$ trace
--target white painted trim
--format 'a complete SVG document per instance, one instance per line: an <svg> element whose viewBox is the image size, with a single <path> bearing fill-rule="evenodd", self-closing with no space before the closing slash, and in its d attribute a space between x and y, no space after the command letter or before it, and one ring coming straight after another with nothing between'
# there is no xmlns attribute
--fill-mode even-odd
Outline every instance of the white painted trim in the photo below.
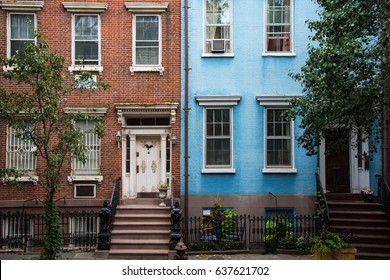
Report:
<svg viewBox="0 0 390 280"><path fill-rule="evenodd" d="M100 15L95 13L81 14L75 14L73 12L72 16L71 31L72 40L71 44L72 48L72 65L68 68L70 73L73 74L73 71L95 71L100 73L98 74L102 74L103 68L101 65L101 17ZM75 64L76 60L75 53L75 15L80 16L97 16L98 20L98 45L99 43L98 50L98 65L87 65L89 64L81 65L77 65Z"/></svg>
<svg viewBox="0 0 390 280"><path fill-rule="evenodd" d="M160 76L162 76L164 72L164 67L160 66L131 66L130 69L131 76L132 74L133 76L135 72L159 72L160 74Z"/></svg>
<svg viewBox="0 0 390 280"><path fill-rule="evenodd" d="M222 96L195 96L196 101L198 101L199 105L202 106L236 106L241 99L241 96L237 95L232 96L224 95L226 96L220 95Z"/></svg>
<svg viewBox="0 0 390 280"><path fill-rule="evenodd" d="M236 173L236 169L234 168L202 168L201 173L206 174L234 174Z"/></svg>
<svg viewBox="0 0 390 280"><path fill-rule="evenodd" d="M90 114L103 115L107 113L108 109L109 108L75 108L67 107L63 109L65 113L79 113Z"/></svg>
<svg viewBox="0 0 390 280"><path fill-rule="evenodd" d="M272 174L276 173L281 174L294 174L298 173L298 170L295 168L279 168L281 167L276 168L272 168L268 167L269 168L263 168L262 173L268 174Z"/></svg>
<svg viewBox="0 0 390 280"><path fill-rule="evenodd" d="M102 13L106 11L108 6L108 4L107 3L93 2L62 2L63 6L68 12L75 13Z"/></svg>
<svg viewBox="0 0 390 280"><path fill-rule="evenodd" d="M74 198L96 198L96 184L74 184ZM94 192L93 196L76 196L76 188L80 186L93 186L94 188Z"/></svg>
<svg viewBox="0 0 390 280"><path fill-rule="evenodd" d="M264 148L263 152L264 156L264 167L262 171L264 173L296 173L298 172L295 166L295 123L292 119L290 122L291 138L291 166L277 166L273 167L271 166L267 166L267 123L266 125L267 119L267 109L286 109L285 107L275 106L264 107L264 118L263 116L264 122L263 126L264 128L263 134L264 140Z"/></svg>
<svg viewBox="0 0 390 280"><path fill-rule="evenodd" d="M125 2L125 7L129 12L138 13L162 13L167 11L169 3L167 2Z"/></svg>
<svg viewBox="0 0 390 280"><path fill-rule="evenodd" d="M295 56L296 54L294 48L294 43L295 39L294 30L295 26L294 21L294 0L290 0L290 51L288 52L267 52L267 41L266 43L267 37L266 31L267 25L267 9L268 1L266 0L264 1L263 10L263 22L264 26L263 33L263 51L262 56L271 56L284 57Z"/></svg>
<svg viewBox="0 0 390 280"><path fill-rule="evenodd" d="M103 180L103 176L99 175L70 175L72 176L68 176L67 179L68 182L71 183L75 181L96 181L100 184Z"/></svg>
<svg viewBox="0 0 390 280"><path fill-rule="evenodd" d="M162 76L164 69L162 66L162 22L161 15L155 13L153 14L133 14L132 29L132 65L130 68L131 75L134 75L134 72L141 71L143 72L148 71L148 72L153 71L160 72L160 76L161 74ZM154 16L158 17L158 25L159 39L158 64L156 65L147 65L143 64L139 65L136 64L136 20L137 16Z"/></svg>
<svg viewBox="0 0 390 280"><path fill-rule="evenodd" d="M295 98L299 98L301 96L297 95L258 95L260 96L256 96L257 101L258 101L260 106L268 106L272 107L279 106L291 106L290 100Z"/></svg>
<svg viewBox="0 0 390 280"><path fill-rule="evenodd" d="M11 12L7 14L7 58L10 58L11 56L11 43L10 45L11 37L11 15L15 14L16 15L33 15L34 17L34 24L33 22L34 27L34 31L36 31L38 28L38 22L36 13L20 12ZM3 69L5 72L10 71L17 69L17 65L9 67L3 66ZM36 43L36 37L35 39L35 45Z"/></svg>
<svg viewBox="0 0 390 280"><path fill-rule="evenodd" d="M202 118L203 125L202 149L203 157L203 167L201 171L203 173L235 173L234 160L234 123L233 106L226 107L226 106L217 106L213 107L203 107L203 120ZM206 136L207 132L206 121L207 117L206 115L207 109L229 109L230 125L230 166L225 165L221 165L220 167L216 166L212 166L208 167L206 165Z"/></svg>
<svg viewBox="0 0 390 280"><path fill-rule="evenodd" d="M203 32L202 49L203 51L201 56L206 58L207 57L226 57L224 58L230 57L234 57L234 29L234 0L230 0L231 4L231 12L230 33L230 52L228 53L209 53L205 52L206 48L205 44L206 42L206 5L205 1L207 0L202 0L203 2Z"/></svg>
<svg viewBox="0 0 390 280"><path fill-rule="evenodd" d="M8 11L16 11L14 12L21 11L31 11L35 12L39 11L43 8L44 4L44 1L20 1L8 2L2 1L0 4L1 9Z"/></svg>
<svg viewBox="0 0 390 280"><path fill-rule="evenodd" d="M8 182L9 181L11 181L15 180L17 182L31 182L35 185L37 185L38 180L39 182L39 177L35 175L30 175L32 176L26 175L28 176L24 175L24 176L17 177L16 180L15 179L15 177L7 177ZM6 182L5 178L2 178L2 182L5 183L7 183Z"/></svg>

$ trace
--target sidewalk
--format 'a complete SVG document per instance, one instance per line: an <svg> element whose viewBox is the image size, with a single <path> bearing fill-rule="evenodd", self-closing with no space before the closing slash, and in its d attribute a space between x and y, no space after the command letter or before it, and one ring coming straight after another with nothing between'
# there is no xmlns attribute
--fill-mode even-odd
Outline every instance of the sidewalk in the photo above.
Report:
<svg viewBox="0 0 390 280"><path fill-rule="evenodd" d="M259 254L234 254L230 255L224 254L213 254L208 254L188 255L188 260L314 260L314 255L299 255L277 254L269 254L265 255ZM72 251L70 252L65 252L61 253L62 260L106 260L103 258L97 257L93 251L87 252ZM0 260L39 260L39 254L6 253L0 253Z"/></svg>

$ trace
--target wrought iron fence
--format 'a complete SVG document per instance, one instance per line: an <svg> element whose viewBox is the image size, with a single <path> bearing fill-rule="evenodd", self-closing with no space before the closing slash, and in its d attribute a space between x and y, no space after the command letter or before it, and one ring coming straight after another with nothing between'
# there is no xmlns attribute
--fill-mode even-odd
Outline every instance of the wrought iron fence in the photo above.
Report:
<svg viewBox="0 0 390 280"><path fill-rule="evenodd" d="M293 249L300 249L304 250L309 248L311 238L319 235L321 229L321 225L319 217L314 215L299 215L267 217L260 216L256 217L241 215L235 219L198 217L192 217L187 220L182 219L182 229L187 229L187 231L183 230L182 234L189 249L193 251L224 250L257 250L261 249L270 250L275 250L276 248Z"/></svg>
<svg viewBox="0 0 390 280"><path fill-rule="evenodd" d="M378 198L380 203L382 204L383 210L386 214L387 219L390 220L390 188L386 180L382 176L378 176Z"/></svg>
<svg viewBox="0 0 390 280"><path fill-rule="evenodd" d="M41 214L27 214L26 212L2 213L0 211L0 229L1 227L0 243L2 249L21 249L25 251L29 248L42 246L46 231L44 216ZM62 240L62 246L67 247L75 247L88 249L92 250L96 248L98 235L99 223L99 213L91 211L92 212L66 212L60 213Z"/></svg>

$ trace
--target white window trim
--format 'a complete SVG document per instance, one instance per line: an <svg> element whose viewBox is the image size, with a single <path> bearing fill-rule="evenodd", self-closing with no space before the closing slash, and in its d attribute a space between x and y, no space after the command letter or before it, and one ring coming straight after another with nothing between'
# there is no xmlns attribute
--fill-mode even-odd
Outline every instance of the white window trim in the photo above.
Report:
<svg viewBox="0 0 390 280"><path fill-rule="evenodd" d="M71 175L67 177L67 180L69 184L80 181L80 182L85 181L96 181L100 184L101 184L103 180L103 176L102 175L94 174L89 175L87 174L74 174L74 164L72 159L71 161ZM67 107L63 109L65 113L73 113L73 114L77 113L92 114L97 115L102 117L103 116L107 113L108 109L109 108L102 107L104 108L75 108ZM101 153L102 149L101 142L101 138L100 140L100 155L99 162L101 163Z"/></svg>
<svg viewBox="0 0 390 280"><path fill-rule="evenodd" d="M33 15L34 17L34 21L33 26L34 24L34 30L37 30L38 26L37 21L37 14L35 13L24 12L20 12L14 11L16 12L11 12L7 14L7 58L10 58L11 56L11 15L15 14L16 15ZM13 66L9 67L3 66L3 70L6 71L10 71L15 69L16 67L17 66ZM36 37L35 39L35 44L36 42Z"/></svg>
<svg viewBox="0 0 390 280"><path fill-rule="evenodd" d="M285 109L291 107L290 100L300 96L294 95L281 95L277 96L267 95L263 95L261 96L257 96L256 98L260 105L264 107L264 129L263 133L264 137L264 166L261 173L268 174L277 173L281 174L285 173L286 174L295 174L299 172L295 166L295 130L294 132L295 123L293 120L290 122L291 134L291 166L287 167L279 166L272 167L268 167L266 163L267 161L267 139L266 137L267 133L266 128L267 130L266 120L267 122L267 109Z"/></svg>
<svg viewBox="0 0 390 280"><path fill-rule="evenodd" d="M156 13L133 13L132 28L132 64L133 64L130 68L130 72L132 76L136 72L159 72L161 77L163 75L164 71L164 67L162 67L162 24L161 19L162 21L161 15ZM157 16L159 21L158 31L159 33L159 51L158 56L159 54L158 64L156 65L137 65L136 62L136 17L139 16Z"/></svg>
<svg viewBox="0 0 390 280"><path fill-rule="evenodd" d="M22 1L12 2L8 2L2 1L4 2L0 2L0 6L3 10L16 12L20 11L24 11L35 12L39 11L43 8L44 4L44 1Z"/></svg>
<svg viewBox="0 0 390 280"><path fill-rule="evenodd" d="M234 123L233 106L236 106L241 99L241 96L236 95L234 96L196 96L195 98L198 102L200 106L204 106L203 111L203 117L202 121L203 133L202 141L203 141L202 147L203 153L203 166L200 173L207 174L233 174L237 171L234 166ZM206 167L206 118L207 109L230 109L230 138L231 152L230 156L231 158L231 167L222 166L224 167Z"/></svg>
<svg viewBox="0 0 390 280"><path fill-rule="evenodd" d="M203 1L203 34L202 49L203 51L201 57L206 58L213 58L217 57L222 58L233 58L234 56L234 45L233 38L234 30L233 32L234 20L234 0L231 0L231 12L230 33L230 52L228 53L208 53L205 51L206 33L206 5L205 0L201 0Z"/></svg>
<svg viewBox="0 0 390 280"><path fill-rule="evenodd" d="M96 184L74 184L74 198L81 198L79 199L86 198L96 198ZM80 186L93 186L94 188L94 192L93 196L78 196L76 195L77 191L76 193L76 188Z"/></svg>
<svg viewBox="0 0 390 280"><path fill-rule="evenodd" d="M71 32L72 40L72 64L68 69L71 75L75 71L84 71L99 72L100 75L103 71L103 66L101 66L102 61L101 60L101 19L100 14L92 13L73 13L72 16ZM98 61L99 59L98 65L77 65L75 64L76 60L75 53L75 18L76 14L78 17L79 15L90 16L97 16L98 18L98 40L99 44L98 51Z"/></svg>
<svg viewBox="0 0 390 280"><path fill-rule="evenodd" d="M294 29L295 26L294 21L294 0L290 0L290 51L286 52L271 52L267 51L267 12L268 0L264 0L263 20L264 24L263 45L263 51L262 56L286 57L292 57L296 56L296 54L294 48L294 40L295 42Z"/></svg>
<svg viewBox="0 0 390 280"><path fill-rule="evenodd" d="M93 2L62 2L63 6L68 12L75 13L102 13L106 11L108 6L108 4L107 3Z"/></svg>
<svg viewBox="0 0 390 280"><path fill-rule="evenodd" d="M167 2L125 2L125 7L129 12L138 13L162 13L167 11L169 3Z"/></svg>

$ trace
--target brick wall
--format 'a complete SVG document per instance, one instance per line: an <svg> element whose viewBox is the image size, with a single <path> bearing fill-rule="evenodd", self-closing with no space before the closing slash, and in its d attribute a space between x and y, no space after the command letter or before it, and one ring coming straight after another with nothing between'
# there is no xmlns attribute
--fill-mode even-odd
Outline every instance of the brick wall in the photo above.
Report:
<svg viewBox="0 0 390 280"><path fill-rule="evenodd" d="M106 83L110 84L110 88L106 91L101 90L70 93L64 107L108 108L104 123L105 135L101 141L101 174L104 178L102 183L97 187L97 199L110 198L114 181L122 175L122 150L117 148L115 137L117 131L121 130L121 125L117 121L117 113L114 104L120 103L149 105L150 104L180 103L180 19L181 9L180 0L173 0L169 1L168 11L161 14L162 32L162 65L165 70L162 76L157 72L137 72L132 76L129 69L132 64L132 13L126 10L124 1L113 0L107 1L96 0L83 2L101 2L109 4L107 10L101 14L101 64L104 69L101 76ZM50 49L65 57L64 74L69 75L68 68L71 64L71 42L72 14L64 9L62 1L54 0L45 2L43 9L37 13L38 25L38 30L42 32L49 43ZM180 179L180 105L176 113L176 122L172 128L172 133L177 135L177 144L172 146L172 164L171 173L175 178L176 194L179 195ZM36 196L40 197L44 191L41 186L26 185L26 191L18 192L11 188L0 184L0 200L23 200ZM6 55L7 43L7 11L0 10L0 55ZM66 183L66 178L70 173L70 159L64 166L62 177L64 182L58 192L58 197L73 198L73 185ZM5 167L6 135L6 126L5 122L0 122L0 168ZM0 78L0 87L11 88L11 84ZM39 161L38 165L42 171L42 162ZM145 2L156 2L146 0Z"/></svg>

